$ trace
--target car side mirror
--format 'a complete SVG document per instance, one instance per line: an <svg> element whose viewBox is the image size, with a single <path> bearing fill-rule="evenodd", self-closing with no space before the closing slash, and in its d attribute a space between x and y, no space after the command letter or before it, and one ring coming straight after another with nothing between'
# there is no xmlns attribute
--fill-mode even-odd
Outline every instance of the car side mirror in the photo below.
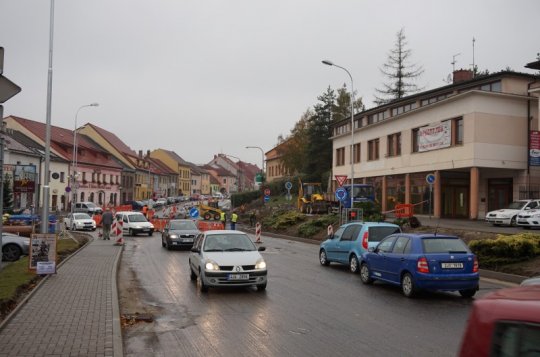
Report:
<svg viewBox="0 0 540 357"><path fill-rule="evenodd" d="M368 247L368 252L375 252L375 248L374 247L370 247L369 249Z"/></svg>
<svg viewBox="0 0 540 357"><path fill-rule="evenodd" d="M532 208L528 207L525 207L525 210L530 210Z"/></svg>
<svg viewBox="0 0 540 357"><path fill-rule="evenodd" d="M329 235L328 234L328 239L334 239L335 235L333 234Z"/></svg>
<svg viewBox="0 0 540 357"><path fill-rule="evenodd" d="M262 246L261 245L258 249L258 251L265 251L266 249L266 247Z"/></svg>
<svg viewBox="0 0 540 357"><path fill-rule="evenodd" d="M191 250L191 252L198 253L199 251L199 249L195 247L192 247Z"/></svg>

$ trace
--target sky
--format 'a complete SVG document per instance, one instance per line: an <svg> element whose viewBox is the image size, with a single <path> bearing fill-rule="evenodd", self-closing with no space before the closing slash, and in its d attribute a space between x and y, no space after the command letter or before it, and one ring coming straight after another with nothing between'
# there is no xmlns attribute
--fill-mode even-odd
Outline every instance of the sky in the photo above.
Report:
<svg viewBox="0 0 540 357"><path fill-rule="evenodd" d="M472 67L474 38L474 63L482 70L494 72L508 68L520 72L531 73L524 65L535 60L540 50L538 27L540 0L457 0L449 2L426 0L274 0L270 1L250 0L55 0L52 57L51 125L70 129L90 122L114 133L136 152L161 148L174 151L186 160L197 164L208 163L217 152L261 166L262 150L245 148L254 145L266 152L276 146L280 135L286 137L305 111L317 103L317 99L329 86L335 89L345 84L350 88L350 79L345 71L320 63L326 59L346 68L353 78L354 88L369 109L373 106L375 90L386 81L380 70L395 43L397 31L403 28L411 55L411 63L421 65L425 71L415 83L427 90L446 85L444 81L452 72L454 58L456 69ZM4 116L13 115L46 123L49 56L50 0L0 0L0 45L5 50L3 75L21 87L22 91L4 104ZM98 107L83 108L75 118L79 108L90 103L99 103Z"/></svg>

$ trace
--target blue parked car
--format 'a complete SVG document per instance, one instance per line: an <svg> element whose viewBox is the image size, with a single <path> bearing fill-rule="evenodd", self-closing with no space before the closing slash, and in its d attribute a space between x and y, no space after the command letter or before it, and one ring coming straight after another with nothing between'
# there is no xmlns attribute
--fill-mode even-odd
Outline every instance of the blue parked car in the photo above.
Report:
<svg viewBox="0 0 540 357"><path fill-rule="evenodd" d="M367 252L369 247L374 247L384 238L392 234L401 232L400 226L394 224L383 222L352 222L343 225L331 236L320 244L319 257L320 264L326 266L333 262L349 265L349 270L353 273L359 273L359 262L363 253Z"/></svg>
<svg viewBox="0 0 540 357"><path fill-rule="evenodd" d="M411 298L420 290L443 291L458 291L464 297L469 298L474 296L479 287L478 259L459 237L454 236L431 234L394 234L384 239L374 248L363 254L360 270L361 279L364 284L370 284L376 279L400 286L404 295Z"/></svg>

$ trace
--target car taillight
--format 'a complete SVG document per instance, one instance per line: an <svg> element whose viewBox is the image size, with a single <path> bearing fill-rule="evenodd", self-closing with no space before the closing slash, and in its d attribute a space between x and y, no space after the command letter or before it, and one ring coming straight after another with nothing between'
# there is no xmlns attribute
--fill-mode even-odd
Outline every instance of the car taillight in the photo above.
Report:
<svg viewBox="0 0 540 357"><path fill-rule="evenodd" d="M478 272L479 268L479 265L477 257L475 255L474 260L473 271L474 273Z"/></svg>
<svg viewBox="0 0 540 357"><path fill-rule="evenodd" d="M368 239L369 235L368 231L366 231L363 236L362 241L362 247L366 250L368 250Z"/></svg>
<svg viewBox="0 0 540 357"><path fill-rule="evenodd" d="M417 271L421 273L429 273L429 268L427 260L425 257L422 257L418 259L417 264Z"/></svg>

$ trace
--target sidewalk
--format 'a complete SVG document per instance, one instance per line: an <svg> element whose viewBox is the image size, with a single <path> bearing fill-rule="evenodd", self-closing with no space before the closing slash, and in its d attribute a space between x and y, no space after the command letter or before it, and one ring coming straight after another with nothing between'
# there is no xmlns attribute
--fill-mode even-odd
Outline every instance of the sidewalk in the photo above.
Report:
<svg viewBox="0 0 540 357"><path fill-rule="evenodd" d="M63 263L58 269L57 274L48 276L34 290L0 326L0 357L9 356L123 356L123 350L116 281L116 272L122 247L113 245L114 240L108 241L94 239Z"/></svg>

